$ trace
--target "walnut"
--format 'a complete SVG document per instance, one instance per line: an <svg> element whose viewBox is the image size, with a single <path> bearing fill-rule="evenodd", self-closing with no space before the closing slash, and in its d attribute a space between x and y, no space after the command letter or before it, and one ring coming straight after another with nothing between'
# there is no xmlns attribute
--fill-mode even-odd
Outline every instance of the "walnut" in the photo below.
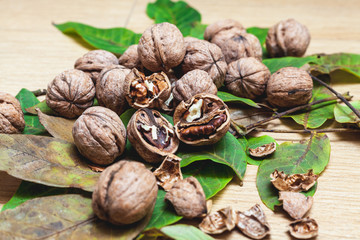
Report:
<svg viewBox="0 0 360 240"><path fill-rule="evenodd" d="M259 60L260 62L262 59L262 48L260 43L258 39L255 35L247 33L240 35L236 35L232 37L225 41L223 45L220 46L221 49L225 57L225 59L228 64L241 58L249 57L253 57Z"/></svg>
<svg viewBox="0 0 360 240"><path fill-rule="evenodd" d="M46 98L46 102L49 107L55 112L64 117L69 118L75 118L79 116L88 108L92 106L95 95L95 87L90 77L80 70L72 69L63 72L54 78L54 80L48 84Z"/></svg>
<svg viewBox="0 0 360 240"><path fill-rule="evenodd" d="M21 108L20 103L16 98L9 94L4 92L0 92L0 133L11 134L17 133L21 133L24 129L25 128L25 124L23 112Z"/></svg>
<svg viewBox="0 0 360 240"><path fill-rule="evenodd" d="M76 61L74 67L76 69L84 71L93 81L95 85L96 82L98 77L101 70L107 66L115 65L119 64L116 56L110 52L103 50L92 50L87 53Z"/></svg>
<svg viewBox="0 0 360 240"><path fill-rule="evenodd" d="M300 219L309 211L312 206L313 202L313 197L309 196L307 197L303 194L298 192L280 191L279 194L279 200L284 202L283 203L283 208L292 218L296 219Z"/></svg>
<svg viewBox="0 0 360 240"><path fill-rule="evenodd" d="M225 85L228 90L233 94L237 96L246 98L255 99L260 96L265 92L266 85L269 79L271 74L269 70L263 63L256 59L252 57L242 58L229 64L228 69L225 80Z"/></svg>
<svg viewBox="0 0 360 240"><path fill-rule="evenodd" d="M130 142L135 149L142 158L146 161L152 163L157 163L162 161L170 153L175 153L178 148L179 142L174 132L174 129L171 123L164 118L159 112L155 110L151 110L147 108L143 108L136 111L133 115L128 124L127 128L128 138Z"/></svg>
<svg viewBox="0 0 360 240"><path fill-rule="evenodd" d="M148 69L153 72L165 71L165 72L181 63L184 57L186 51L183 36L179 29L175 25L165 22L164 23L156 24L146 29L139 41L138 47L138 51L139 57L144 67Z"/></svg>
<svg viewBox="0 0 360 240"><path fill-rule="evenodd" d="M227 207L219 210L214 213L211 214L206 216L200 224L199 229L204 232L210 234L218 234L222 233L227 230L230 231L235 228L236 220L237 222L237 217L235 212L231 207Z"/></svg>
<svg viewBox="0 0 360 240"><path fill-rule="evenodd" d="M127 100L126 102L124 87L125 89L125 77L129 74L131 70L126 68L121 65L115 65L106 67L102 70L96 83L96 96L100 106L103 106L108 108L120 115L124 110L127 105Z"/></svg>
<svg viewBox="0 0 360 240"><path fill-rule="evenodd" d="M171 189L165 194L165 199L171 202L174 207L177 214L184 217L189 219L199 217L204 217L207 213L206 198L202 187L196 178L191 176L185 179L179 181L175 183Z"/></svg>
<svg viewBox="0 0 360 240"><path fill-rule="evenodd" d="M88 108L76 121L73 127L72 132L75 144L81 154L94 163L102 165L107 165L111 163L124 152L126 141L126 129L118 115L111 110L100 106Z"/></svg>
<svg viewBox="0 0 360 240"><path fill-rule="evenodd" d="M308 73L304 70L293 67L285 67L272 74L268 82L266 91L267 95L267 99L270 104L274 106L279 107L286 108L293 107L305 104L311 99L312 95L313 83L312 79Z"/></svg>
<svg viewBox="0 0 360 240"><path fill-rule="evenodd" d="M276 144L275 142L271 142L273 143L266 144L253 149L251 148L249 148L249 154L254 157L264 157L269 155L276 151Z"/></svg>
<svg viewBox="0 0 360 240"><path fill-rule="evenodd" d="M184 41L185 45L190 44L188 43L194 42L203 41L199 39L194 37L188 36L186 37L184 37Z"/></svg>
<svg viewBox="0 0 360 240"><path fill-rule="evenodd" d="M266 48L270 57L276 57L291 56L300 57L304 55L310 42L310 34L306 26L300 23L293 19L288 19L280 22L275 25L269 29L266 39Z"/></svg>
<svg viewBox="0 0 360 240"><path fill-rule="evenodd" d="M297 220L293 222L289 225L290 229L290 234L294 237L298 239L309 239L314 237L318 235L318 225L316 221L315 220L308 217L306 218Z"/></svg>
<svg viewBox="0 0 360 240"><path fill-rule="evenodd" d="M177 104L182 101L186 101L190 99L195 95L201 93L207 93L215 95L217 94L217 88L210 77L206 71L196 69L191 71L187 73L177 81L174 84L172 91L172 93L176 103Z"/></svg>
<svg viewBox="0 0 360 240"><path fill-rule="evenodd" d="M119 60L119 64L127 68L131 69L136 68L140 71L144 71L144 68L139 58L138 51L138 45L130 45L127 50L120 56Z"/></svg>
<svg viewBox="0 0 360 240"><path fill-rule="evenodd" d="M227 65L223 54L220 48L216 45L203 40L194 41L187 42L186 47L186 53L183 61L181 65L182 73L186 73L195 69L203 70L207 72L215 84L217 88L222 87L227 69Z"/></svg>
<svg viewBox="0 0 360 240"><path fill-rule="evenodd" d="M92 207L95 213L100 219L105 220L118 225L130 224L138 221L142 219L147 215L152 213L156 200L158 189L154 175L141 163L133 161L128 161L122 160L105 169L101 174L92 196Z"/></svg>
<svg viewBox="0 0 360 240"><path fill-rule="evenodd" d="M175 132L179 139L186 144L199 146L200 145L209 145L218 142L226 133L229 129L230 125L230 116L228 108L222 100L215 95L202 93L204 94L198 94L192 97L189 101L180 103L175 110L173 118L175 126Z"/></svg>
<svg viewBox="0 0 360 240"><path fill-rule="evenodd" d="M310 169L307 173L303 174L296 174L288 175L283 172L284 171L279 172L276 170L270 175L272 184L279 190L282 191L294 191L292 192L308 191L316 182L319 176L314 174L312 169Z"/></svg>
<svg viewBox="0 0 360 240"><path fill-rule="evenodd" d="M170 190L176 182L183 179L182 173L180 168L180 164L181 158L180 158L173 154L169 153L164 160L160 166L153 172L157 180L158 185L160 185L166 191Z"/></svg>

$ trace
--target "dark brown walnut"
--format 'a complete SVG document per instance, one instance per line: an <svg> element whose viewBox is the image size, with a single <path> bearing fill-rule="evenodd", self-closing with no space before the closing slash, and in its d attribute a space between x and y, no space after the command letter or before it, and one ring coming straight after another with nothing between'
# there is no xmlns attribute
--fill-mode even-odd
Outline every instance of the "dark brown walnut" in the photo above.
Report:
<svg viewBox="0 0 360 240"><path fill-rule="evenodd" d="M303 218L305 214L309 211L312 206L313 202L313 197L309 196L307 198L304 194L297 192L283 191L279 191L279 200L283 202L283 208L291 217L295 219L299 219Z"/></svg>
<svg viewBox="0 0 360 240"><path fill-rule="evenodd" d="M173 154L169 153L164 160L160 166L153 172L157 180L158 185L159 185L166 191L170 190L176 182L177 182L183 179L182 173L180 168L180 164L181 158Z"/></svg>
<svg viewBox="0 0 360 240"><path fill-rule="evenodd" d="M288 19L280 22L275 25L269 29L266 39L266 48L270 57L278 57L291 56L300 57L304 55L309 45L311 37L309 32L306 26L300 23L293 19Z"/></svg>
<svg viewBox="0 0 360 240"><path fill-rule="evenodd" d="M72 69L63 72L54 78L54 80L48 84L46 98L46 102L49 107L55 112L61 116L68 118L75 118L79 116L88 108L92 106L95 95L95 88L94 84L89 76L82 71L76 69Z"/></svg>
<svg viewBox="0 0 360 240"><path fill-rule="evenodd" d="M100 106L88 108L75 122L72 131L74 142L80 153L94 163L102 165L107 165L111 163L124 152L126 141L126 129L118 115L111 110Z"/></svg>
<svg viewBox="0 0 360 240"><path fill-rule="evenodd" d="M221 49L225 57L225 59L228 64L241 58L252 57L257 58L260 62L262 59L262 50L261 45L258 39L255 35L247 33L240 35L236 35L226 40L224 44L220 46Z"/></svg>
<svg viewBox="0 0 360 240"><path fill-rule="evenodd" d="M196 69L188 72L177 81L174 84L172 91L173 96L176 104L182 101L187 101L197 94L203 93L207 93L215 95L217 94L217 88L210 77L206 71Z"/></svg>
<svg viewBox="0 0 360 240"><path fill-rule="evenodd" d="M318 235L318 225L316 221L313 219L308 217L303 219L297 220L293 222L289 225L290 229L290 234L294 237L298 239L309 239L314 237Z"/></svg>
<svg viewBox="0 0 360 240"><path fill-rule="evenodd" d="M11 134L22 133L25 127L24 115L19 102L16 98L9 94L4 92L0 92L0 133Z"/></svg>
<svg viewBox="0 0 360 240"><path fill-rule="evenodd" d="M139 71L143 71L144 69L144 68L139 58L138 51L138 44L129 46L127 50L120 56L119 60L119 64L129 69L137 68Z"/></svg>
<svg viewBox="0 0 360 240"><path fill-rule="evenodd" d="M125 89L125 77L129 74L131 70L126 68L121 65L115 65L108 67L106 67L102 70L96 83L96 96L100 106L107 107L115 112L119 115L123 112L127 105L127 100L126 102L124 87Z"/></svg>
<svg viewBox="0 0 360 240"><path fill-rule="evenodd" d="M162 23L156 24L146 29L139 41L138 47L138 51L139 57L143 66L153 72L165 71L166 72L171 69L175 67L181 63L184 57L186 51L183 36L179 29L174 25L166 22Z"/></svg>
<svg viewBox="0 0 360 240"><path fill-rule="evenodd" d="M302 174L296 174L288 175L283 172L284 171L279 172L276 170L270 175L272 184L279 190L282 191L290 191L294 192L307 191L315 184L319 176L314 174L312 169L307 172L308 173Z"/></svg>
<svg viewBox="0 0 360 240"><path fill-rule="evenodd" d="M207 213L206 198L202 187L196 178L191 176L185 179L179 181L175 183L171 189L165 194L165 199L171 202L174 207L177 214L186 218L190 219L198 217L204 217Z"/></svg>
<svg viewBox="0 0 360 240"><path fill-rule="evenodd" d="M135 149L142 158L146 161L152 163L157 163L163 161L169 153L175 153L178 148L179 141L174 132L174 129L171 123L164 118L158 111L145 108L143 108L136 111L131 118L128 124L127 128L128 138L130 142Z"/></svg>
<svg viewBox="0 0 360 240"><path fill-rule="evenodd" d="M228 90L233 94L237 96L247 98L254 99L260 96L265 92L266 86L271 74L269 70L263 63L256 59L252 57L242 58L229 64L228 69L225 80L225 85Z"/></svg>
<svg viewBox="0 0 360 240"><path fill-rule="evenodd" d="M276 143L272 142L273 143L266 144L259 147L252 149L253 148L249 148L249 154L254 157L264 157L269 155L276 151Z"/></svg>
<svg viewBox="0 0 360 240"><path fill-rule="evenodd" d="M175 132L179 139L186 144L199 146L200 145L208 145L213 144L220 140L226 133L229 129L230 125L230 116L228 108L222 100L216 96L211 94L202 93L196 95L186 102L181 102L176 108L173 116L175 127Z"/></svg>
<svg viewBox="0 0 360 240"><path fill-rule="evenodd" d="M237 222L237 217L235 212L231 207L227 207L219 210L213 213L206 216L199 225L199 229L204 232L210 234L219 234L224 232L225 231L230 231L235 228L236 220Z"/></svg>
<svg viewBox="0 0 360 240"><path fill-rule="evenodd" d="M267 93L267 99L270 104L276 107L280 107L285 108L293 107L305 104L311 99L312 95L313 83L312 79L308 73L304 70L293 67L285 67L272 74L268 82L266 91Z"/></svg>
<svg viewBox="0 0 360 240"><path fill-rule="evenodd" d="M142 219L147 215L152 213L156 200L158 189L154 175L146 168L144 164L138 162L122 160L105 169L101 174L92 196L92 207L96 215L101 219L118 225L122 225L134 223Z"/></svg>
<svg viewBox="0 0 360 240"><path fill-rule="evenodd" d="M207 72L216 86L218 88L222 86L224 81L227 69L227 65L223 54L220 48L216 45L203 40L194 41L187 42L186 47L186 53L183 61L181 65L182 73L186 73L195 69L203 70Z"/></svg>
<svg viewBox="0 0 360 240"><path fill-rule="evenodd" d="M260 205L258 203L248 210L244 212L237 211L236 213L237 217L237 221L236 225L242 233L249 237L253 239L261 239L263 238L270 233L270 227L266 219L266 217Z"/></svg>
<svg viewBox="0 0 360 240"><path fill-rule="evenodd" d="M134 68L126 77L124 90L126 94L125 97L130 106L137 109L142 108L150 108L161 109L165 110L169 107L167 102L171 94L171 85L169 80L167 76L164 72L159 73L155 73L147 77L141 72Z"/></svg>
<svg viewBox="0 0 360 240"><path fill-rule="evenodd" d="M93 80L94 84L95 84L99 75L99 74L102 70L104 68L108 66L115 65L119 64L116 56L110 52L103 50L92 50L87 53L76 61L74 67L76 69L82 70L83 71Z"/></svg>

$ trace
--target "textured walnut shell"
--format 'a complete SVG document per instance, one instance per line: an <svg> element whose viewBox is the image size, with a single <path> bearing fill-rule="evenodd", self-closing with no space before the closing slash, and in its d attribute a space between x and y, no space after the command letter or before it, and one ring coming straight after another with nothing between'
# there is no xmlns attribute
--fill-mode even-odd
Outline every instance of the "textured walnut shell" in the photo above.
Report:
<svg viewBox="0 0 360 240"><path fill-rule="evenodd" d="M19 102L16 98L9 94L4 92L0 92L0 133L11 134L20 133L24 131L25 125L24 116Z"/></svg>
<svg viewBox="0 0 360 240"><path fill-rule="evenodd" d="M126 141L126 129L118 115L111 110L100 106L88 108L76 121L73 127L72 132L75 144L81 154L94 163L102 165L107 165L111 163L124 152Z"/></svg>
<svg viewBox="0 0 360 240"><path fill-rule="evenodd" d="M165 72L181 63L184 57L186 51L183 36L179 29L175 25L165 22L164 23L156 24L146 29L139 41L138 47L138 51L139 57L144 67L148 69L153 72L165 71Z"/></svg>
<svg viewBox="0 0 360 240"><path fill-rule="evenodd" d="M144 68L139 58L138 51L138 45L130 45L127 50L120 56L119 60L119 64L129 69L137 68L139 71L143 71L144 69Z"/></svg>
<svg viewBox="0 0 360 240"><path fill-rule="evenodd" d="M254 157L264 157L269 155L276 151L276 144L275 142L271 142L273 143L265 144L263 145L253 149L251 148L249 148L249 154Z"/></svg>
<svg viewBox="0 0 360 240"><path fill-rule="evenodd" d="M270 57L276 57L291 56L300 57L304 55L310 42L311 37L309 32L306 26L300 23L293 19L288 19L280 22L275 25L269 29L266 39L266 48Z"/></svg>
<svg viewBox="0 0 360 240"><path fill-rule="evenodd" d="M227 106L221 99L214 95L205 93L194 95L188 102L181 102L176 108L173 116L175 127L175 131L178 138L183 142L187 144L196 146L213 144L219 141L226 133L229 129L230 125L230 114Z"/></svg>
<svg viewBox="0 0 360 240"><path fill-rule="evenodd" d="M142 108L150 108L161 109L165 110L169 107L167 102L171 94L171 85L169 80L167 76L164 72L159 73L155 73L147 77L141 72L134 68L126 77L124 90L126 94L125 97L130 106L137 109Z"/></svg>
<svg viewBox="0 0 360 240"><path fill-rule="evenodd" d="M236 225L242 233L249 237L253 239L261 239L268 235L270 231L270 227L266 219L265 213L263 211L260 205L258 203L248 210L244 212L236 211L237 217L237 221Z"/></svg>
<svg viewBox="0 0 360 240"><path fill-rule="evenodd" d="M265 91L267 83L271 75L270 71L263 63L256 59L252 57L242 58L229 64L228 69L225 80L225 85L228 90L233 94L237 96L247 98L254 99L262 95Z"/></svg>
<svg viewBox="0 0 360 240"><path fill-rule="evenodd" d="M309 211L312 206L313 202L313 197L311 196L306 197L304 194L297 192L284 191L280 191L279 194L279 200L283 202L283 208L291 217L295 219L299 219L303 218L305 214Z"/></svg>
<svg viewBox="0 0 360 240"><path fill-rule="evenodd" d="M84 71L85 73L89 75L95 84L99 75L99 74L102 70L104 68L108 66L115 65L119 64L116 56L110 52L103 50L94 50L90 51L80 58L75 62L74 68L77 69Z"/></svg>
<svg viewBox="0 0 360 240"><path fill-rule="evenodd" d="M178 103L182 101L186 101L192 98L194 95L202 93L207 93L215 95L217 94L217 88L210 77L206 71L196 69L191 71L187 73L177 81L173 84L172 93L176 103Z"/></svg>
<svg viewBox="0 0 360 240"><path fill-rule="evenodd" d="M235 212L231 207L227 207L219 210L214 213L207 215L199 225L199 229L204 232L210 234L218 234L222 233L227 230L230 231L235 228L236 220L237 222L237 217Z"/></svg>
<svg viewBox="0 0 360 240"><path fill-rule="evenodd" d="M178 148L179 142L174 132L174 129L171 123L164 118L158 111L145 108L143 108L136 111L133 115L128 124L127 128L128 138L130 142L135 149L142 158L146 161L152 163L157 163L162 161L170 153L175 153Z"/></svg>
<svg viewBox="0 0 360 240"><path fill-rule="evenodd" d="M191 176L185 179L179 181L175 183L173 187L165 194L165 199L171 202L174 207L177 214L184 217L189 219L199 217L204 217L207 213L206 198L202 187L196 178Z"/></svg>
<svg viewBox="0 0 360 240"><path fill-rule="evenodd" d="M119 225L130 224L139 221L147 215L152 213L156 200L158 189L154 175L141 163L133 161L126 161L122 160L105 169L101 174L92 196L92 207L96 215L101 219Z"/></svg>
<svg viewBox="0 0 360 240"><path fill-rule="evenodd" d="M318 235L318 225L316 221L315 220L308 217L303 219L297 220L293 222L289 225L290 229L290 234L294 237L298 239L309 239L314 237Z"/></svg>
<svg viewBox="0 0 360 240"><path fill-rule="evenodd" d="M96 96L100 106L103 106L108 108L120 115L124 110L127 105L127 102L125 96L125 77L129 74L131 70L126 68L121 65L115 65L108 67L106 67L102 70L96 83Z"/></svg>
<svg viewBox="0 0 360 240"><path fill-rule="evenodd" d="M72 69L63 72L54 78L54 80L48 84L46 98L46 103L50 108L61 116L68 118L75 118L79 116L88 108L92 106L95 95L95 87L90 77L80 70Z"/></svg>
<svg viewBox="0 0 360 240"><path fill-rule="evenodd" d="M236 35L247 33L244 27L237 21L232 19L226 19L224 20L220 20L214 23L209 25L205 30L204 35L204 39L215 44L219 46L223 46L226 40Z"/></svg>
<svg viewBox="0 0 360 240"><path fill-rule="evenodd" d="M226 40L224 44L220 46L221 49L225 57L225 59L228 64L241 58L249 57L253 57L259 60L260 62L262 59L262 50L261 45L257 37L252 34L246 33L241 35L236 35Z"/></svg>
<svg viewBox="0 0 360 240"><path fill-rule="evenodd" d="M281 107L286 108L293 107L305 104L311 99L312 95L313 83L312 79L308 73L304 70L293 67L285 67L287 68L282 68L273 74L271 76L268 82L266 91L267 95L267 99L270 104L277 107Z"/></svg>
<svg viewBox="0 0 360 240"><path fill-rule="evenodd" d="M183 179L182 173L180 168L180 164L181 158L173 154L169 153L159 167L153 173L155 176L157 180L158 185L159 185L166 191L170 190L176 182Z"/></svg>
<svg viewBox="0 0 360 240"><path fill-rule="evenodd" d="M307 172L308 173L302 174L296 174L288 175L283 172L284 171L279 172L279 171L275 169L275 170L270 176L272 184L279 190L282 191L290 191L294 192L307 191L315 184L319 176L314 174L312 169Z"/></svg>

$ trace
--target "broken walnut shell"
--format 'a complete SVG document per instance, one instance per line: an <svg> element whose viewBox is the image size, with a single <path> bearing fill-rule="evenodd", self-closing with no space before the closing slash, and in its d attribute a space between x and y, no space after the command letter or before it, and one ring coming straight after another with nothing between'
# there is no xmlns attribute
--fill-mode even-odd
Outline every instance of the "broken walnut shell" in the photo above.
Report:
<svg viewBox="0 0 360 240"><path fill-rule="evenodd" d="M301 193L297 192L284 191L280 191L279 194L279 200L283 202L283 208L292 218L296 219L300 219L309 211L312 206L313 202L313 198L312 196L308 196L308 197Z"/></svg>
<svg viewBox="0 0 360 240"><path fill-rule="evenodd" d="M119 57L119 64L129 69L137 68L140 71L144 71L144 68L139 58L138 51L138 45L136 44L128 47L126 51Z"/></svg>
<svg viewBox="0 0 360 240"><path fill-rule="evenodd" d="M225 231L230 231L235 228L237 217L235 212L231 207L227 207L219 210L213 213L206 216L199 225L199 229L204 232L210 234L219 234L224 232Z"/></svg>
<svg viewBox="0 0 360 240"><path fill-rule="evenodd" d="M275 169L275 170L270 176L272 184L279 190L282 191L290 191L294 192L307 191L315 184L319 176L313 173L313 171L311 168L307 173L303 174L296 174L288 175L283 172L284 171L279 172L279 171Z"/></svg>
<svg viewBox="0 0 360 240"><path fill-rule="evenodd" d="M14 134L23 132L25 125L24 115L22 110L21 107L19 100L9 94L4 92L0 92L0 133L10 134Z"/></svg>
<svg viewBox="0 0 360 240"><path fill-rule="evenodd" d="M298 239L309 239L314 237L318 235L318 226L317 222L314 219L307 217L306 218L300 219L293 222L289 224L290 230L290 234L294 237Z"/></svg>
<svg viewBox="0 0 360 240"><path fill-rule="evenodd" d="M146 168L144 164L138 162L122 160L105 169L101 174L98 181L92 196L92 207L96 215L101 219L119 225L131 224L140 220L152 212L156 201L158 189L154 175Z"/></svg>
<svg viewBox="0 0 360 240"><path fill-rule="evenodd" d="M267 156L275 152L276 148L276 144L275 142L271 142L271 143L263 145L253 149L251 148L249 148L249 154L254 157L259 157L259 158Z"/></svg>
<svg viewBox="0 0 360 240"><path fill-rule="evenodd" d="M198 217L204 217L207 213L206 197L205 196L204 191L201 185L195 177L192 176L185 179L177 181L169 191L165 194L165 199L171 202L174 207L177 214L186 218L190 219Z"/></svg>
<svg viewBox="0 0 360 240"><path fill-rule="evenodd" d="M158 111L145 108L143 108L136 111L131 118L128 124L127 128L128 138L130 142L135 149L142 158L146 161L152 163L157 163L163 161L169 153L175 153L178 148L179 141L174 132L174 129L171 123L164 118Z"/></svg>
<svg viewBox="0 0 360 240"><path fill-rule="evenodd" d="M212 24L208 25L209 26L205 29L204 36L204 40L206 40L219 46L223 46L225 41L235 35L242 34L246 33L246 31L242 24L235 20L231 19L223 19L225 20L220 20Z"/></svg>
<svg viewBox="0 0 360 240"><path fill-rule="evenodd" d="M180 168L180 164L181 158L173 154L169 153L163 161L161 165L153 172L157 180L158 185L159 185L166 191L170 190L176 182L177 182L183 179L182 173Z"/></svg>
<svg viewBox="0 0 360 240"><path fill-rule="evenodd" d="M49 83L47 88L46 101L47 105L55 112L64 117L69 118L75 118L81 115L85 110L93 105L93 101L95 96L95 87L90 77L80 70L72 69L63 72L54 78L54 80Z"/></svg>
<svg viewBox="0 0 360 240"><path fill-rule="evenodd" d="M230 125L230 114L227 106L221 99L214 95L205 93L194 95L188 102L181 102L176 108L173 116L175 127L175 133L181 141L187 144L196 146L213 144L219 141L226 133L229 129Z"/></svg>

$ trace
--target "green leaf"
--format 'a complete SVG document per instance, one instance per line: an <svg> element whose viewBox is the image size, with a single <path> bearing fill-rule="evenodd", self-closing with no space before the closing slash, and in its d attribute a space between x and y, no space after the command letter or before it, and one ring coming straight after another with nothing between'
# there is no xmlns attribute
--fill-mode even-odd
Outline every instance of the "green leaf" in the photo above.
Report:
<svg viewBox="0 0 360 240"><path fill-rule="evenodd" d="M240 102L248 105L253 107L260 108L260 106L250 99L239 97L236 96L232 94L226 92L220 91L218 91L216 95L226 103L229 102Z"/></svg>
<svg viewBox="0 0 360 240"><path fill-rule="evenodd" d="M46 101L47 100L44 100L30 107L27 107L26 110L27 112L33 114L33 115L37 115L36 107L37 108L39 108L42 113L49 115L57 115L51 108L47 106Z"/></svg>
<svg viewBox="0 0 360 240"><path fill-rule="evenodd" d="M233 169L233 170L240 179L243 179L246 169L246 155L240 144L234 136L228 132L227 132L223 138L215 144L206 146L191 147L182 145L178 153L176 154L182 158L181 166L184 167L195 161L207 160L211 160L218 163L224 164Z"/></svg>
<svg viewBox="0 0 360 240"><path fill-rule="evenodd" d="M247 160L248 163L250 164L259 166L264 159L252 157L249 153L249 148L254 149L261 146L274 142L278 146L275 140L275 139L270 136L266 135L262 135L264 136L256 137L251 137L251 135L248 139L247 150L246 152L249 158Z"/></svg>
<svg viewBox="0 0 360 240"><path fill-rule="evenodd" d="M287 67L295 67L299 68L306 64L310 62L316 62L317 58L316 56L308 56L306 57L290 57L274 58L264 59L263 62L269 69L271 73L273 73L282 68Z"/></svg>
<svg viewBox="0 0 360 240"><path fill-rule="evenodd" d="M315 174L320 174L328 164L330 156L330 142L328 138L325 134L318 133L314 133L307 142L297 143L286 142L280 145L275 152L269 159L262 161L258 169L256 183L257 188L261 199L266 206L273 211L275 206L280 205L278 198L278 190L272 185L270 175L276 168L279 171L284 171L285 174L305 173L312 168ZM314 190L309 193L314 193Z"/></svg>
<svg viewBox="0 0 360 240"><path fill-rule="evenodd" d="M20 91L16 96L16 97L19 101L21 105L22 110L25 114L26 112L26 110L25 109L33 106L39 103L40 102L34 94L30 91L24 88L20 90Z"/></svg>
<svg viewBox="0 0 360 240"><path fill-rule="evenodd" d="M267 52L265 44L267 35L269 29L267 28L266 28L251 27L246 29L247 33L249 33L255 35L259 40L262 47L263 54L263 58L267 58Z"/></svg>
<svg viewBox="0 0 360 240"><path fill-rule="evenodd" d="M334 110L335 120L340 123L354 123L358 125L356 126L360 126L360 122L358 117L355 114L349 107L344 104L336 104ZM352 104L352 105L355 109L360 110L360 101L355 101L350 103Z"/></svg>
<svg viewBox="0 0 360 240"><path fill-rule="evenodd" d="M208 25L202 24L198 22L197 22L193 28L191 28L189 36L196 37L194 38L202 39L204 38L204 34L205 30Z"/></svg>
<svg viewBox="0 0 360 240"><path fill-rule="evenodd" d="M141 34L137 34L130 30L125 28L107 28L109 29L96 28L85 24L74 22L67 22L62 24L54 24L54 26L62 32L66 34L77 34L85 41L96 48L97 48L120 54L124 53L129 46L134 44L138 44Z"/></svg>
<svg viewBox="0 0 360 240"><path fill-rule="evenodd" d="M153 240L162 239L167 239L169 238L177 240L215 240L212 237L202 232L202 231L195 227L190 225L180 224L175 224L177 225L167 226L160 229L152 229L145 231L141 237L139 239L145 240L149 239Z"/></svg>

